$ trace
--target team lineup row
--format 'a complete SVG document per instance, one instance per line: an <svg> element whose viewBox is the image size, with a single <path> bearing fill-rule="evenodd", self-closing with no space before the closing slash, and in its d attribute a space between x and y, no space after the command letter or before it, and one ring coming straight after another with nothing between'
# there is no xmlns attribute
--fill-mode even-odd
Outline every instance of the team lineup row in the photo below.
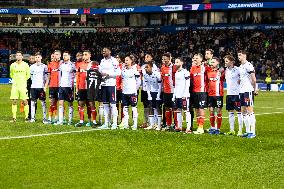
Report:
<svg viewBox="0 0 284 189"><path fill-rule="evenodd" d="M246 60L247 53L239 50L238 57L241 64L238 68L235 64L235 58L230 55L224 56L226 70L220 66L220 59L213 56L213 52L210 48L205 51L205 60L200 53L193 55L190 71L182 67L184 63L182 58L175 58L174 64L170 53L162 54L162 67L157 67L151 54L146 54L144 63L141 67L135 63L135 56L119 53L116 57L112 57L110 48L104 48L102 54L104 58L98 63L91 60L91 52L87 50L77 54L77 63L70 62L70 53L65 50L61 61L61 51L55 50L51 57L51 61L47 66L41 62L42 58L40 53L35 53L35 63L30 66L22 60L22 52L15 53L17 61L10 66L10 74L13 82L11 92L13 122L16 122L17 100L23 100L26 121L35 122L36 106L37 99L41 100L43 115L43 123L53 123L61 126L64 122L64 102L68 102L69 115L68 124L72 125L74 107L73 109L74 93L77 98L80 121L74 125L79 127L84 125L84 112L86 106L88 117L87 126L97 125L96 121L97 113L95 101L100 102L99 115L100 129L106 129L129 128L129 105L132 110L133 130L137 130L138 111L137 106L139 88L141 88L141 101L144 107L144 122L141 127L147 129L183 131L182 125L183 121L183 114L185 114L186 128L185 133L204 134L205 109L208 108L210 113L210 134L219 134L222 123L222 112L224 91L223 87L225 79L227 84L226 108L229 113L230 130L227 134L234 135L235 112L237 113L239 129L237 135L249 138L255 138L255 116L253 111L254 95L257 95L255 74L253 65ZM46 90L49 86L50 103L48 120L46 110ZM194 108L198 126L197 131L193 131L193 112ZM29 93L27 87L27 81L31 77L31 84ZM31 114L29 118L28 93L31 101L30 110ZM118 110L120 110L121 122L118 126ZM243 135L243 123L245 124L246 131Z"/></svg>

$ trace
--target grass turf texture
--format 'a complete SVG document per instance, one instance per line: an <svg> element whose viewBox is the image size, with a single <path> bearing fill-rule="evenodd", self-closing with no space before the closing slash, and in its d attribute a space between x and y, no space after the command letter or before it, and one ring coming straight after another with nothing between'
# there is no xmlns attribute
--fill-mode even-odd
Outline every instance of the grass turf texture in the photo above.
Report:
<svg viewBox="0 0 284 189"><path fill-rule="evenodd" d="M0 140L0 188L284 188L284 165L283 161L284 137L284 113L279 114L256 115L257 123L257 139L245 139L234 136L212 136L205 134L200 136L177 133L137 130L96 131L19 139ZM17 123L8 123L11 118L10 85L0 85L1 94L0 99L0 137L19 136L48 133L91 129L86 127L76 128L68 126L52 126L39 123L24 123L22 114L18 114ZM270 92L262 92L256 98L255 114L259 114L275 112L284 112L284 93ZM229 131L228 119L224 119L221 131ZM139 123L142 123L143 111L139 103ZM38 113L41 118L41 108L39 102ZM74 119L78 121L78 114L76 110ZM224 118L229 115L224 111ZM206 126L210 125L207 119Z"/></svg>

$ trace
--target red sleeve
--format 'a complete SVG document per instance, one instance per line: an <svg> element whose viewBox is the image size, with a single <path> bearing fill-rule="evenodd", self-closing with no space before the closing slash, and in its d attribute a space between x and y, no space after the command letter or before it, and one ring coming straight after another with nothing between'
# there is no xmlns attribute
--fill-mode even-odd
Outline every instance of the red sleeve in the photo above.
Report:
<svg viewBox="0 0 284 189"><path fill-rule="evenodd" d="M80 79L79 75L80 71L80 65L78 62L76 65L76 87L79 88Z"/></svg>
<svg viewBox="0 0 284 189"><path fill-rule="evenodd" d="M225 78L225 70L223 70L221 74L221 80L223 80L224 82Z"/></svg>
<svg viewBox="0 0 284 189"><path fill-rule="evenodd" d="M190 78L192 81L193 77L193 66L191 67L189 73L190 71Z"/></svg>
<svg viewBox="0 0 284 189"><path fill-rule="evenodd" d="M52 72L51 71L51 67L49 62L48 64L48 73Z"/></svg>

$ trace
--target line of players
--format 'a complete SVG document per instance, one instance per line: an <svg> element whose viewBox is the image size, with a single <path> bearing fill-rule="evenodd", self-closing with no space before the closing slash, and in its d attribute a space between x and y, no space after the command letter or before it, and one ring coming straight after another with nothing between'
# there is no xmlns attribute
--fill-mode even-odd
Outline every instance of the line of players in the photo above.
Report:
<svg viewBox="0 0 284 189"><path fill-rule="evenodd" d="M242 136L243 121L246 127L245 137L255 138L255 117L253 111L253 96L257 94L254 68L246 59L246 51L239 51L238 58L241 63L240 67L236 67L234 56L228 55L224 58L226 69L220 67L220 61L217 57L213 57L213 51L209 48L205 53L205 62L202 54L195 54L192 60L192 66L190 70L185 69L182 58L176 58L174 64L170 53L165 53L162 57L162 66L158 68L150 54L145 55L145 64L140 68L136 63L135 56L130 55L125 57L121 54L117 54L116 58L112 57L110 48L104 48L102 53L104 57L99 64L91 60L91 53L87 50L82 53L78 53L76 65L70 61L70 53L66 51L63 55L63 60L61 60L61 53L58 49L52 54L51 61L47 66L40 62L42 58L39 53L35 54L35 63L30 68L32 84L31 89L31 122L35 122L35 108L37 99L41 100L43 109L43 123L53 123L61 126L64 122L64 101L68 102L69 116L68 124L73 125L74 80L76 76L75 92L77 96L80 121L74 126L83 126L85 106L87 110L88 118L87 126L97 125L96 121L97 113L94 101L99 101L99 121L101 125L104 116L104 124L98 128L103 129L118 129L118 109L120 109L121 121L120 128L128 128L129 114L129 106L132 107L133 130L137 130L137 122L138 116L137 103L139 89L142 85L141 96L144 108L144 123L142 127L148 130L153 129L159 130L164 129L169 130L182 131L183 113L185 111L186 133L192 133L193 109L195 109L198 127L194 134L204 134L205 109L209 106L210 118L209 134L220 134L220 128L222 124L223 88L225 79L227 84L226 108L229 112L230 135L235 134L234 127L235 118L234 111L237 112L239 127L238 135ZM50 108L48 120L46 114L45 91L49 87ZM57 118L57 101L59 102L58 121ZM121 101L121 108L118 107Z"/></svg>

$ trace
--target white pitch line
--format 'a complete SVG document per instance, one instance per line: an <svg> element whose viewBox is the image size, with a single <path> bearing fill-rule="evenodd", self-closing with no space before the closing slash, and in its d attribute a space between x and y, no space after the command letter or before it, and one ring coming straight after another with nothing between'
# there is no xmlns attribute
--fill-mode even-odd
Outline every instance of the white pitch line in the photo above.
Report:
<svg viewBox="0 0 284 189"><path fill-rule="evenodd" d="M75 133L79 133L90 132L99 130L101 129L90 129L86 130L78 130L62 132L47 133L43 134L37 134L22 136L16 136L0 137L0 140L4 140L19 139L29 138L38 137L46 136L57 135L70 134ZM271 113L267 113L255 114L256 116L263 115L277 114L281 114L284 113L284 112L269 112ZM229 117L224 117L222 118L226 119ZM206 118L205 120L207 120Z"/></svg>
<svg viewBox="0 0 284 189"><path fill-rule="evenodd" d="M37 134L22 136L17 136L5 137L1 137L0 140L4 140L17 139L27 138L38 137L46 136L57 135L69 134L76 133L81 133L94 131L99 130L101 129L89 129L87 130L75 130L71 131L59 132L48 133L42 134Z"/></svg>

